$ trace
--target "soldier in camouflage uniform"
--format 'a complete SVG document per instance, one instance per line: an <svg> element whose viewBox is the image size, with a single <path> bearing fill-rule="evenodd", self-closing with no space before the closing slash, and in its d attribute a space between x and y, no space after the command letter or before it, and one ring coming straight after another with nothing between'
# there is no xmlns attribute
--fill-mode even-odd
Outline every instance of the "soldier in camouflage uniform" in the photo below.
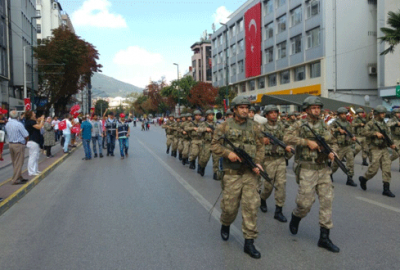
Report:
<svg viewBox="0 0 400 270"><path fill-rule="evenodd" d="M188 159L189 155L191 141L190 134L187 132L185 130L186 125L188 125L192 120L192 115L191 113L187 113L186 116L186 122L185 122L181 125L182 133L183 144L182 159L182 164L184 165L189 163Z"/></svg>
<svg viewBox="0 0 400 270"><path fill-rule="evenodd" d="M254 120L254 118L256 111L255 107L251 106L249 110L249 113L248 117L252 120Z"/></svg>
<svg viewBox="0 0 400 270"><path fill-rule="evenodd" d="M367 181L375 176L380 167L382 171L383 187L383 196L394 197L396 196L390 191L391 171L391 162L389 152L387 148L387 143L384 139L383 134L379 130L377 126L379 126L382 130L386 132L389 137L391 136L390 128L387 125L384 120L387 110L384 106L378 105L374 112L374 119L373 119L367 123L362 134L367 138L367 142L370 147L370 165L367 171L364 176L359 176L360 185L363 190L367 189L366 185ZM389 146L393 149L397 148L395 144Z"/></svg>
<svg viewBox="0 0 400 270"><path fill-rule="evenodd" d="M174 119L174 115L170 113L168 121L161 127L166 130L166 135L167 139L166 143L167 147L166 153L169 154L170 150L170 147L173 142L173 127L175 122Z"/></svg>
<svg viewBox="0 0 400 270"><path fill-rule="evenodd" d="M367 122L365 118L364 117L364 109L360 108L356 110L357 117L352 121L352 126L355 132L356 137L357 139L361 144L362 145L356 144L354 156L356 156L362 149L362 158L363 160L362 165L364 166L368 166L367 159L369 150L368 149L368 145L366 139L362 134L365 126Z"/></svg>
<svg viewBox="0 0 400 270"><path fill-rule="evenodd" d="M195 169L196 167L195 162L196 164L196 159L198 158L201 151L202 143L202 133L198 132L199 125L201 124L201 120L202 116L201 112L199 110L195 110L193 114L194 114L195 119L194 121L190 121L185 127L185 131L189 133L191 138L191 144L189 158L190 169Z"/></svg>
<svg viewBox="0 0 400 270"><path fill-rule="evenodd" d="M178 147L177 149L179 153L179 160L182 161L182 153L184 148L183 141L183 135L182 131L183 131L182 127L183 125L186 121L186 114L182 114L181 117L181 121L178 126L177 128L178 134L177 132L178 143Z"/></svg>
<svg viewBox="0 0 400 270"><path fill-rule="evenodd" d="M271 195L274 185L276 186L275 193L274 192L276 208L274 218L281 222L287 222L286 218L282 213L282 208L285 204L286 192L286 161L285 156L286 152L290 152L293 148L289 146L285 149L276 145L272 145L268 138L264 138L265 148L265 157L263 163L263 167L273 182L272 184L264 180L264 188L260 194L261 200L261 204L260 208L262 212L267 212L267 206L266 201ZM278 139L283 140L285 129L282 122L278 121L279 109L274 105L267 105L264 111L265 116L269 121L261 127L263 131L272 135Z"/></svg>
<svg viewBox="0 0 400 270"><path fill-rule="evenodd" d="M308 96L303 103L303 107L307 113L307 117L293 124L286 132L284 139L285 144L296 145L296 157L297 165L295 169L296 176L296 180L299 185L296 201L297 206L293 212L289 227L292 234L297 234L300 220L308 214L315 200L315 195L317 194L320 204L319 214L320 238L317 245L332 252L339 252L339 248L333 244L329 237L330 230L333 226L332 219L333 185L330 178L331 170L328 164L328 159L334 160L335 154L332 152L328 155L320 151L320 147L311 131L304 125L308 125L315 133L324 137L327 143L332 145L333 151L337 149L336 141L327 127L324 121L320 119L321 111L323 105L320 98L315 96Z"/></svg>
<svg viewBox="0 0 400 270"><path fill-rule="evenodd" d="M180 121L181 121L180 116L176 116L175 118L176 121L173 126L173 138L172 149L171 156L176 157L177 157L177 152L179 139L178 137Z"/></svg>
<svg viewBox="0 0 400 270"><path fill-rule="evenodd" d="M337 153L339 160L342 160L345 156L346 160L346 166L349 171L347 178L346 186L347 185L355 187L358 185L353 181L354 171L354 156L353 145L357 138L352 134L355 137L350 138L346 131L340 128L339 124L346 129L351 133L354 133L352 129L351 125L347 120L347 115L348 111L345 107L341 107L337 110L338 118L330 125L330 129L333 135L336 139L339 147L339 149ZM333 163L332 168L332 176L338 169L338 165L335 163Z"/></svg>
<svg viewBox="0 0 400 270"><path fill-rule="evenodd" d="M226 112L226 119L231 118L233 118L233 113L231 109L228 109Z"/></svg>
<svg viewBox="0 0 400 270"><path fill-rule="evenodd" d="M261 254L256 249L254 245L254 240L257 236L257 210L260 205L260 198L258 192L258 175L262 167L260 165L264 158L264 149L259 124L249 119L248 114L250 103L248 99L242 96L238 96L233 100L235 105L234 111L235 117L226 121L218 126L214 134L212 142L212 150L214 154L223 157L223 166L225 174L222 180L222 191L223 197L221 201L221 208L222 212L221 217L221 236L226 242L229 238L230 225L235 221L239 208L241 202L242 205L242 230L245 239L244 252L255 258L260 258ZM234 144L238 147L244 149L254 160L258 167L252 170L241 162L240 158L232 151L231 147L227 145L220 138L225 135Z"/></svg>
<svg viewBox="0 0 400 270"><path fill-rule="evenodd" d="M217 176L218 168L219 157L211 152L211 143L214 131L216 127L216 123L214 121L214 114L213 110L206 110L206 120L198 127L198 132L202 133L202 142L203 140L202 150L200 154L198 168L198 173L202 176L204 176L205 168L212 154L213 172L214 172L213 179L215 180L219 180Z"/></svg>
<svg viewBox="0 0 400 270"><path fill-rule="evenodd" d="M399 123L400 117L400 108L397 108L392 111L393 116L392 117L388 122L387 125L390 127L393 141L397 148L400 148L400 121ZM390 158L392 162L398 158L399 156L399 154L395 151L393 151L391 156ZM399 160L399 165L400 163L400 158Z"/></svg>

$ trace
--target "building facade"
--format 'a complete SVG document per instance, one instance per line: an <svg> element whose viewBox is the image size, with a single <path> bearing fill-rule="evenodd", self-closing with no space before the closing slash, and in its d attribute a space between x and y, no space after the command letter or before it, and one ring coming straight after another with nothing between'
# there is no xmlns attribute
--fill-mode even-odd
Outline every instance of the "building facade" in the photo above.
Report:
<svg viewBox="0 0 400 270"><path fill-rule="evenodd" d="M10 0L0 0L0 108L9 109L9 92L10 70L10 46L9 48L10 40L10 23L9 19L10 5Z"/></svg>
<svg viewBox="0 0 400 270"><path fill-rule="evenodd" d="M374 106L382 103L380 89L395 85L398 71L387 68L400 60L398 51L394 55L380 56L383 47L377 37L381 36L380 29L385 23L388 10L397 11L400 7L400 1L392 0L379 1L375 0L356 1L322 0L249 0L230 16L228 22L212 34L212 60L213 85L221 87L227 84L240 95L250 96L253 102L259 103L263 94L314 94L363 105L368 98L369 105ZM254 48L253 44L247 44L249 32L260 34L261 50L257 56L262 59L252 63L259 63L260 72L254 76L246 76L246 70L250 64L246 63L247 57ZM255 9L260 9L257 20L245 20ZM256 23L259 18L260 26Z"/></svg>
<svg viewBox="0 0 400 270"><path fill-rule="evenodd" d="M38 27L37 35L37 39L43 39L50 38L52 35L52 30L60 27L63 23L62 12L63 12L61 4L56 0L36 0L36 7L38 14L42 17L39 19L37 19L37 29Z"/></svg>
<svg viewBox="0 0 400 270"><path fill-rule="evenodd" d="M212 83L212 77L211 54L211 40L206 38L200 41L193 44L191 48L193 52L192 61L192 66L191 73L194 80L208 83Z"/></svg>
<svg viewBox="0 0 400 270"><path fill-rule="evenodd" d="M62 24L66 27L73 33L75 33L75 31L71 20L70 19L69 15L65 13L62 16Z"/></svg>

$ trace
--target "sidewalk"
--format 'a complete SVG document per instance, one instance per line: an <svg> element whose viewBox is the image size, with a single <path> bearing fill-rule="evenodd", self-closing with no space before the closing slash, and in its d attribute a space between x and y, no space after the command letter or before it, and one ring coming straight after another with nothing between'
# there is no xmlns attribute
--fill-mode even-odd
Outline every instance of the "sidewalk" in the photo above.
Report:
<svg viewBox="0 0 400 270"><path fill-rule="evenodd" d="M11 185L11 178L3 177L4 174L2 172L6 170L12 170L11 158L9 154L7 155L3 155L4 161L0 163L0 174L2 178L0 180L0 198L3 198L3 200L0 204L0 215L1 215L17 202L35 186L50 173L76 150L83 143L79 142L76 148L72 148L71 153L69 154L64 154L63 150L59 144L58 144L52 148L52 154L55 156L52 158L47 158L42 152L39 159L39 171L41 171L40 175L36 176L29 176L26 168L28 160L28 149L25 153L25 158L23 170L22 177L29 180L26 184L20 185Z"/></svg>

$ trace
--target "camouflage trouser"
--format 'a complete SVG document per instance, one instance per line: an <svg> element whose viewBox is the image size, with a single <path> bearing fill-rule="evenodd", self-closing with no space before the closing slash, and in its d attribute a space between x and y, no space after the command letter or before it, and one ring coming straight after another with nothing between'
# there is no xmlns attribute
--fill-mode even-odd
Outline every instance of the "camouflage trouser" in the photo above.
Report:
<svg viewBox="0 0 400 270"><path fill-rule="evenodd" d="M399 156L399 154L394 150L392 150L392 154L390 158L392 162L393 161L396 160ZM400 148L400 140L393 140L394 144L396 145L399 150ZM400 163L400 158L399 160L399 165Z"/></svg>
<svg viewBox="0 0 400 270"><path fill-rule="evenodd" d="M377 173L380 167L382 171L382 176L383 182L387 182L390 183L391 179L391 162L389 153L388 149L384 148L385 149L370 149L370 156L369 158L371 163L370 164L367 171L364 176L367 180L368 180L374 177Z"/></svg>
<svg viewBox="0 0 400 270"><path fill-rule="evenodd" d="M339 160L342 160L344 156L346 159L346 167L349 171L349 176L353 176L354 174L354 152L351 145L347 146L340 146L339 151L338 149L337 154L339 158ZM332 167L332 173L334 173L338 170L338 166L336 162L333 162Z"/></svg>
<svg viewBox="0 0 400 270"><path fill-rule="evenodd" d="M183 141L185 141L181 138L178 138L178 149L179 153L182 153L184 148Z"/></svg>
<svg viewBox="0 0 400 270"><path fill-rule="evenodd" d="M167 135L167 139L166 144L167 144L167 148L171 148L170 147L173 142L173 140L174 136L172 135Z"/></svg>
<svg viewBox="0 0 400 270"><path fill-rule="evenodd" d="M369 153L368 146L368 145L365 137L356 137L361 144L360 146L357 142L355 146L354 156L356 156L361 150L362 148L362 158L365 159L368 157L368 151Z"/></svg>
<svg viewBox="0 0 400 270"><path fill-rule="evenodd" d="M242 204L242 231L245 239L253 239L257 238L258 231L257 228L257 216L258 208L260 205L260 197L258 193L258 178L253 172L247 169L243 175L230 175L226 172L221 182L223 189L223 197L221 201L221 209L222 211L220 220L223 225L228 226L232 224L236 218L239 208L241 202Z"/></svg>
<svg viewBox="0 0 400 270"><path fill-rule="evenodd" d="M211 142L205 142L207 143L203 144L202 150L200 154L199 161L199 165L204 168L205 168L212 154L213 170L214 173L218 171L218 167L219 157L213 153L211 151Z"/></svg>
<svg viewBox="0 0 400 270"><path fill-rule="evenodd" d="M286 166L285 157L282 156L275 159L269 159L267 158L264 162L263 166L268 175L273 181L273 183L276 187L274 195L275 195L275 202L276 206L283 207L285 203L286 193L286 188L285 190L286 182ZM264 188L261 193L261 199L265 200L268 199L271 194L273 189L273 185L267 181L264 181Z"/></svg>
<svg viewBox="0 0 400 270"><path fill-rule="evenodd" d="M333 185L330 178L331 169L328 167L318 170L314 170L301 168L299 176L299 187L296 201L297 207L293 212L294 215L298 217L303 218L308 214L315 200L315 196L317 193L320 204L319 215L319 226L329 229L333 228L332 217L332 203L334 198L333 189Z"/></svg>
<svg viewBox="0 0 400 270"><path fill-rule="evenodd" d="M178 147L179 138L174 135L172 146L172 151L177 151Z"/></svg>
<svg viewBox="0 0 400 270"><path fill-rule="evenodd" d="M183 146L182 157L186 159L187 157L188 159L190 147L191 141L189 140L185 140L187 139L183 140Z"/></svg>
<svg viewBox="0 0 400 270"><path fill-rule="evenodd" d="M201 151L202 144L202 140L192 140L191 143L189 159L189 161L195 161L199 155Z"/></svg>

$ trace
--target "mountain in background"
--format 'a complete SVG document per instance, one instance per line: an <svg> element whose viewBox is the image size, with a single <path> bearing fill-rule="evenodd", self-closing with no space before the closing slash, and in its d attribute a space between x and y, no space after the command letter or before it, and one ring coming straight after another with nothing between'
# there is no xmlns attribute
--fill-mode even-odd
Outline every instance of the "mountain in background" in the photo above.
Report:
<svg viewBox="0 0 400 270"><path fill-rule="evenodd" d="M133 92L137 92L142 93L143 89L139 87L126 83L105 75L99 73L95 73L92 78L92 89L93 97L118 97L116 96L124 97Z"/></svg>

